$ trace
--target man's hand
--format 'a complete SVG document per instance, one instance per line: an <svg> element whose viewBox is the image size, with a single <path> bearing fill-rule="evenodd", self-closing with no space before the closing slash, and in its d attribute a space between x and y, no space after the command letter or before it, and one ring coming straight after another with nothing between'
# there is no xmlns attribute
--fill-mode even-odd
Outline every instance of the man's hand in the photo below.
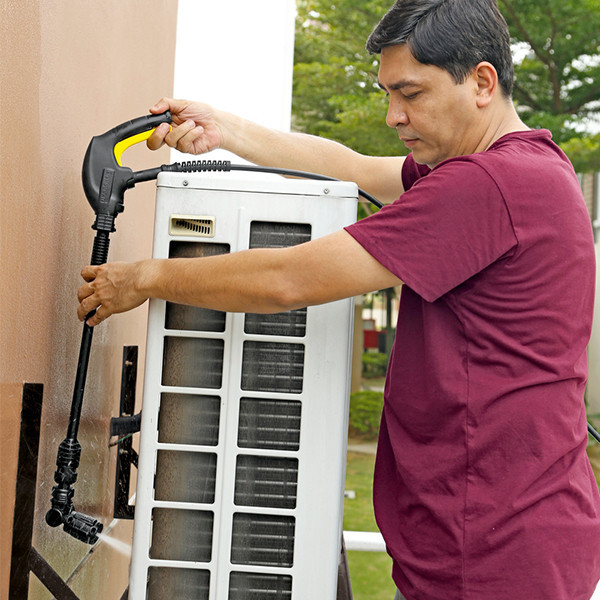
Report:
<svg viewBox="0 0 600 600"><path fill-rule="evenodd" d="M196 102L163 98L149 110L152 114L158 114L170 110L173 120L173 128L167 123L160 124L146 142L149 149L155 150L165 144L182 152L193 154L202 154L222 146L223 138L223 132L217 121L214 110L208 105Z"/></svg>
<svg viewBox="0 0 600 600"><path fill-rule="evenodd" d="M81 274L86 283L81 286L78 292L79 306L77 312L79 318L82 322L90 312L97 308L96 313L86 321L88 325L95 326L113 314L128 311L142 304L147 298L138 288L143 263L109 263L98 266L88 266L83 269Z"/></svg>

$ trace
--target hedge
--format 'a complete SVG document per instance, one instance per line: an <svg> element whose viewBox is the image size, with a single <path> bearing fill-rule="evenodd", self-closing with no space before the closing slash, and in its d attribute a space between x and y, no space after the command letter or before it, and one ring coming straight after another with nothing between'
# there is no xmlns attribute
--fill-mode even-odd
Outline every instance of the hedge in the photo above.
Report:
<svg viewBox="0 0 600 600"><path fill-rule="evenodd" d="M375 439L377 437L383 406L383 392L367 390L363 390L351 394L350 399L349 428L350 435L359 436L363 438Z"/></svg>
<svg viewBox="0 0 600 600"><path fill-rule="evenodd" d="M388 362L388 355L384 353L372 352L364 352L362 358L362 373L365 378L377 378L385 376Z"/></svg>

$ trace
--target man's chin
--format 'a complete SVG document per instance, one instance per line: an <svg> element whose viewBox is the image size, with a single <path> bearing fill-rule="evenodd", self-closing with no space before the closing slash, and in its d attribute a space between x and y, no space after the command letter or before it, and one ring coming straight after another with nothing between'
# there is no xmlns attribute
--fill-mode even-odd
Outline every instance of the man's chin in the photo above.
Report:
<svg viewBox="0 0 600 600"><path fill-rule="evenodd" d="M411 154L413 159L417 164L426 166L432 169L441 161L437 161L431 156L427 156L425 153L413 150Z"/></svg>
<svg viewBox="0 0 600 600"><path fill-rule="evenodd" d="M412 153L412 157L415 162L420 165L430 166L428 161L427 159L422 153L416 152L413 149Z"/></svg>

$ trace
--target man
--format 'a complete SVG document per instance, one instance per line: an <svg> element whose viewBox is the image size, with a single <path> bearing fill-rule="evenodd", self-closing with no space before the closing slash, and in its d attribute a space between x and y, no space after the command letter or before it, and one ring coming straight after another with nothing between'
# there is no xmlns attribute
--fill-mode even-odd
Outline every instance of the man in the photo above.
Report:
<svg viewBox="0 0 600 600"><path fill-rule="evenodd" d="M197 154L220 146L256 163L314 171L349 180L391 204L373 216L332 235L293 248L250 251L201 259L157 260L83 268L79 318L98 308L91 325L154 298L230 311L277 312L404 284L396 338L389 366L374 483L374 503L378 523L394 562L393 578L407 600L589 600L600 577L600 498L586 454L587 435L583 395L587 375L586 348L590 333L595 269L590 222L573 169L547 131L531 131L520 121L511 102L512 70L508 30L493 0L398 0L371 35L366 48L382 55L378 82L389 97L387 123L413 153L406 159L365 157L333 142L309 136L272 131L198 103L162 99L151 112L172 111L176 127L159 126L147 143L153 150L164 144Z"/></svg>

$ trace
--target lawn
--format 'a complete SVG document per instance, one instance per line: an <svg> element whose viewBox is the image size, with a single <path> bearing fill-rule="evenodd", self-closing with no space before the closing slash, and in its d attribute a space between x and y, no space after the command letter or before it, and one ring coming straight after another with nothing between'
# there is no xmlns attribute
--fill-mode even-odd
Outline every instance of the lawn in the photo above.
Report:
<svg viewBox="0 0 600 600"><path fill-rule="evenodd" d="M599 487L600 489L600 444L594 441L591 441L587 448L589 458L593 469L594 470Z"/></svg>
<svg viewBox="0 0 600 600"><path fill-rule="evenodd" d="M356 496L352 499L346 498L344 504L344 529L350 531L377 531L372 504L372 480L375 455L349 452L347 461L346 490L353 490ZM391 578L392 559L385 553L348 551L348 560L354 600L393 600L396 588Z"/></svg>
<svg viewBox="0 0 600 600"><path fill-rule="evenodd" d="M599 488L600 490L600 444L590 436L587 451L592 467L594 471ZM597 431L600 425L600 415L596 414L588 414L588 421Z"/></svg>

